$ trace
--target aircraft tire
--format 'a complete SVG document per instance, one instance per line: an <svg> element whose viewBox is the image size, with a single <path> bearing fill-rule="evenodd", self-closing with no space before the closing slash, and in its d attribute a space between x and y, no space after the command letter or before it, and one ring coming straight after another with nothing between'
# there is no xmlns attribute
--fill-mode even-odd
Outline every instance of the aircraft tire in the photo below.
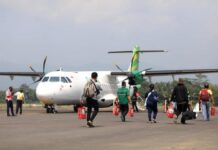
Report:
<svg viewBox="0 0 218 150"><path fill-rule="evenodd" d="M74 105L74 112L78 112L78 105Z"/></svg>

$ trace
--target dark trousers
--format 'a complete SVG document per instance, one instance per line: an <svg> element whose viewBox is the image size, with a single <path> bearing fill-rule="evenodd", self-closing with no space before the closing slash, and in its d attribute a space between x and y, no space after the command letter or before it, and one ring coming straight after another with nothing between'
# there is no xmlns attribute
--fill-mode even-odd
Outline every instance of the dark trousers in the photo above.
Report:
<svg viewBox="0 0 218 150"><path fill-rule="evenodd" d="M91 98L87 98L86 100L87 104L87 121L93 121L95 118L99 110L99 105L97 100ZM92 113L92 108L94 108L94 110Z"/></svg>
<svg viewBox="0 0 218 150"><path fill-rule="evenodd" d="M138 112L139 111L137 107L136 101L132 101L132 108L135 109L133 110Z"/></svg>
<svg viewBox="0 0 218 150"><path fill-rule="evenodd" d="M125 121L125 117L127 114L129 110L128 104L120 104L119 107L120 105L120 109L122 121Z"/></svg>
<svg viewBox="0 0 218 150"><path fill-rule="evenodd" d="M19 109L20 110L20 114L22 114L22 109L23 101L21 100L17 100L16 110L16 114L18 114Z"/></svg>
<svg viewBox="0 0 218 150"><path fill-rule="evenodd" d="M14 117L13 105L13 101L11 99L10 101L6 100L7 104L7 115L10 116L9 109L11 109L11 113Z"/></svg>
<svg viewBox="0 0 218 150"><path fill-rule="evenodd" d="M177 107L175 113L178 119L178 116L182 113L186 112L188 108L188 104L186 103L182 104L177 104Z"/></svg>
<svg viewBox="0 0 218 150"><path fill-rule="evenodd" d="M153 114L153 118L155 121L157 114L158 111L157 106L150 106L152 107L148 106L147 105L148 114L148 118L150 122L152 119L152 112Z"/></svg>

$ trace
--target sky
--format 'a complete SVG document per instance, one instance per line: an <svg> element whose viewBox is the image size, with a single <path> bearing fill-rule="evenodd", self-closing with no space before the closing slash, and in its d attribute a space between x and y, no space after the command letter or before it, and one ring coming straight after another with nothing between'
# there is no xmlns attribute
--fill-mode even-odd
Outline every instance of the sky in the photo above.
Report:
<svg viewBox="0 0 218 150"><path fill-rule="evenodd" d="M111 1L105 0L23 0L0 0L0 71L31 71L27 66L32 65L35 70L42 71L42 67L43 59L47 56L46 72L52 71L61 68L66 71L93 70L105 70L118 71L114 65L115 63L125 70L128 68L131 58L131 54L107 54L108 51L123 50L131 50L135 45L139 45L142 50L161 49L168 50L168 53L144 54L140 56L140 69L151 68L154 70L171 69L197 69L218 68L217 55L218 57L218 14L218 0L113 0ZM19 87L23 83L30 84L34 81L27 77L15 77L13 81L8 77L0 76L0 90L4 90L9 86ZM210 81L218 84L217 74L207 75ZM165 81L173 79L161 77L155 80Z"/></svg>

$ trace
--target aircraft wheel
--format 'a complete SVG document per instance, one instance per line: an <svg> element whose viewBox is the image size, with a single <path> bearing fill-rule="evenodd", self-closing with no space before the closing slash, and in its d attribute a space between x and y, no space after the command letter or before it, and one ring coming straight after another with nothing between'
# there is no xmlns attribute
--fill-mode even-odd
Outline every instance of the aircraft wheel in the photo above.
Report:
<svg viewBox="0 0 218 150"><path fill-rule="evenodd" d="M74 112L78 112L78 105L74 105Z"/></svg>

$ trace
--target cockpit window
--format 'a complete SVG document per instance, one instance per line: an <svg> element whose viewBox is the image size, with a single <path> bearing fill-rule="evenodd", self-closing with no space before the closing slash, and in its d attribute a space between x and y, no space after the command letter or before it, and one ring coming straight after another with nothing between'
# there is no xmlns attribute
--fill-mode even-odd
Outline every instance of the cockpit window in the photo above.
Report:
<svg viewBox="0 0 218 150"><path fill-rule="evenodd" d="M49 78L50 77L44 77L42 81L43 82L47 82Z"/></svg>
<svg viewBox="0 0 218 150"><path fill-rule="evenodd" d="M61 77L61 82L66 83L68 83L67 79L65 77Z"/></svg>
<svg viewBox="0 0 218 150"><path fill-rule="evenodd" d="M59 82L59 77L50 77L50 80L48 81L53 82Z"/></svg>
<svg viewBox="0 0 218 150"><path fill-rule="evenodd" d="M72 82L67 76L66 79L67 79L69 83L73 83Z"/></svg>

